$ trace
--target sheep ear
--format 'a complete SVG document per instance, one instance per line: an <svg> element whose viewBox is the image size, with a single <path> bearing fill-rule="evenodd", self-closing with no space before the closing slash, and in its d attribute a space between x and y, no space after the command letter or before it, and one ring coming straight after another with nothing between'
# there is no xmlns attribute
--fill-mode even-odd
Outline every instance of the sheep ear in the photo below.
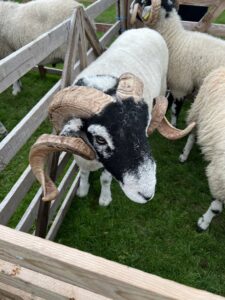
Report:
<svg viewBox="0 0 225 300"><path fill-rule="evenodd" d="M143 83L138 77L131 73L125 73L120 76L119 81L118 87L116 93L116 95L119 99L124 100L130 97L133 97L136 102L142 99L143 97L143 90L144 86Z"/></svg>
<svg viewBox="0 0 225 300"><path fill-rule="evenodd" d="M160 96L155 98L155 104L153 108L152 115L152 119L150 123L150 125L148 129L148 135L152 134L155 129L157 129L161 135L162 135L168 139L173 140L179 139L185 136L191 132L195 126L194 122L189 125L189 126L182 130L176 128L172 126L166 118L165 116L168 105L168 101L166 97Z"/></svg>

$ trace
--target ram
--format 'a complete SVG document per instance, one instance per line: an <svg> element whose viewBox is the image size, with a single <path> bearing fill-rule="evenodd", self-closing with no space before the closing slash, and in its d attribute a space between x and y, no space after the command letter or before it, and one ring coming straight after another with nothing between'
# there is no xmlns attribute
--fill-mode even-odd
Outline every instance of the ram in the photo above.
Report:
<svg viewBox="0 0 225 300"><path fill-rule="evenodd" d="M177 117L183 102L186 97L194 92L197 93L205 77L213 70L221 66L225 66L225 41L219 38L213 37L208 34L204 33L188 31L184 29L177 11L179 0L148 0L144 1L140 0L134 0L131 5L130 11L132 15L132 20L135 20L137 13L144 23L149 27L153 28L161 34L165 40L167 44L169 52L168 81L168 86L174 99L172 107L172 118L171 122L175 126L177 121Z"/></svg>
<svg viewBox="0 0 225 300"><path fill-rule="evenodd" d="M175 139L183 136L192 129L193 125L182 131L168 125L164 117L167 106L167 98L157 96L166 94L166 79L168 60L168 50L162 37L157 32L147 29L129 30L124 33L95 61L82 72L76 80L75 86L64 89L56 94L49 108L49 115L55 129L61 136L43 135L36 143L31 150L30 161L34 174L42 185L44 193L43 200L47 201L56 198L57 190L54 184L44 172L44 163L48 152L63 150L73 152L81 172L80 184L78 193L81 197L87 195L89 187L88 178L90 172L104 167L101 177L102 190L99 200L100 205L107 206L112 200L111 196L110 185L113 176L119 183L125 194L133 201L139 203L144 203L153 198L155 192L156 178L156 164L152 156L149 146L147 137L156 127L166 137ZM157 100L152 112L153 99Z"/></svg>
<svg viewBox="0 0 225 300"><path fill-rule="evenodd" d="M0 2L0 59L4 58L35 39L42 34L48 31L71 16L74 9L76 7L80 4L73 0L36 0L25 3L18 4L20 3L10 1ZM66 44L60 47L49 55L44 61L40 62L40 64L45 65L50 63L54 64L64 60L66 49ZM13 95L16 95L21 89L21 84L19 80L13 84Z"/></svg>

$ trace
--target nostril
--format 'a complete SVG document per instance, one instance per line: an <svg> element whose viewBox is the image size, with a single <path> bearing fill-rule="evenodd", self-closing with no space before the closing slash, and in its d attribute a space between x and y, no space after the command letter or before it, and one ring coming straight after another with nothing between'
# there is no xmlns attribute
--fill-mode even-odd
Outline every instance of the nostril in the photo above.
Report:
<svg viewBox="0 0 225 300"><path fill-rule="evenodd" d="M138 193L139 195L143 197L146 201L148 201L152 199L152 195L148 196L143 194L139 192Z"/></svg>

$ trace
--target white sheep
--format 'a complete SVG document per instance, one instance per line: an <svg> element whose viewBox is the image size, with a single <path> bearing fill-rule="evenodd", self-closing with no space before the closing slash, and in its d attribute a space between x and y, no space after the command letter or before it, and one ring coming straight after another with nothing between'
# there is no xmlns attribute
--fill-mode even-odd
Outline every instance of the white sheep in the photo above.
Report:
<svg viewBox="0 0 225 300"><path fill-rule="evenodd" d="M169 50L168 83L169 88L175 101L172 106L172 118L171 123L176 126L177 116L180 110L183 101L186 97L199 89L205 77L213 70L221 66L225 66L225 41L219 38L213 37L206 33L195 32L189 31L184 29L179 16L175 7L178 1L170 0L148 0L146 1L134 0L131 6L131 13L132 13L136 4L140 3L142 12L142 16L145 21L146 25L151 27L158 31L162 35L166 42ZM151 18L147 18L150 14Z"/></svg>
<svg viewBox="0 0 225 300"><path fill-rule="evenodd" d="M213 200L208 210L198 221L198 226L200 230L206 230L214 217L222 211L225 200L225 67L222 67L211 72L205 79L193 104L192 105L187 117L187 123L195 121L196 123L196 130L188 136L188 140L180 157L180 160L186 161L193 145L195 140L195 136L197 135L197 142L200 147L205 159L209 163L206 169L206 174L211 194L212 194Z"/></svg>
<svg viewBox="0 0 225 300"><path fill-rule="evenodd" d="M0 59L2 59L35 39L42 34L46 32L71 16L74 9L76 7L80 4L74 0L37 0L19 4L11 1L0 2ZM66 44L64 44L49 55L45 60L39 63L43 65L51 63L57 63L64 60L66 49ZM13 86L13 95L16 95L21 89L21 85L18 80Z"/></svg>
<svg viewBox="0 0 225 300"><path fill-rule="evenodd" d="M154 30L146 29L129 30L124 33L95 61L82 72L76 80L75 85L59 92L52 101L49 110L49 114L55 128L62 136L50 137L51 141L63 139L62 141L50 149L64 149L64 138L70 139L81 136L86 143L95 153L95 160L90 161L84 159L81 150L75 157L81 171L80 185L78 191L78 195L83 196L87 195L89 188L88 178L90 171L105 167L101 177L102 189L98 204L105 206L112 202L110 184L113 176L119 183L125 194L133 201L139 203L144 203L153 198L155 192L156 178L156 165L149 148L147 137L147 132L151 131L160 124L160 131L163 126L161 122L163 114L159 113L158 117L151 118L153 99L160 95L164 95L166 91L166 77L168 61L168 52L164 39ZM45 201L54 198L56 194L52 183L43 183L44 173L39 174L40 169L40 160L35 167L35 155L31 155L31 163L33 170L43 187ZM153 115L157 116L156 109L160 104L157 99ZM50 193L45 189L51 186ZM147 130L151 121L151 130ZM41 146L40 153L44 153ZM44 140L48 141L48 136Z"/></svg>

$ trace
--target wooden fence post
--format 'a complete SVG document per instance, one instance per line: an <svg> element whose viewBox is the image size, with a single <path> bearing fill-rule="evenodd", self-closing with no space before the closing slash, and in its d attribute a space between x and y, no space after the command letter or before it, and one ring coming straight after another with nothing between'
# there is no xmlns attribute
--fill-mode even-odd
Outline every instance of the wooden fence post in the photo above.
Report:
<svg viewBox="0 0 225 300"><path fill-rule="evenodd" d="M84 11L83 7L79 6L75 11L71 19L70 32L69 32L67 52L65 58L63 71L62 75L61 88L62 89L72 84L74 79L74 67L75 63L78 58L80 59L80 70L82 70L86 67L88 63L87 56L87 51L85 34L91 44L96 55L99 56L103 52L103 48L99 42L94 29L92 25ZM39 207L36 225L35 235L41 237L46 237L48 224L50 206L51 202L45 202L41 200L39 206ZM55 182L59 156L59 152L52 154L50 170L50 178Z"/></svg>

